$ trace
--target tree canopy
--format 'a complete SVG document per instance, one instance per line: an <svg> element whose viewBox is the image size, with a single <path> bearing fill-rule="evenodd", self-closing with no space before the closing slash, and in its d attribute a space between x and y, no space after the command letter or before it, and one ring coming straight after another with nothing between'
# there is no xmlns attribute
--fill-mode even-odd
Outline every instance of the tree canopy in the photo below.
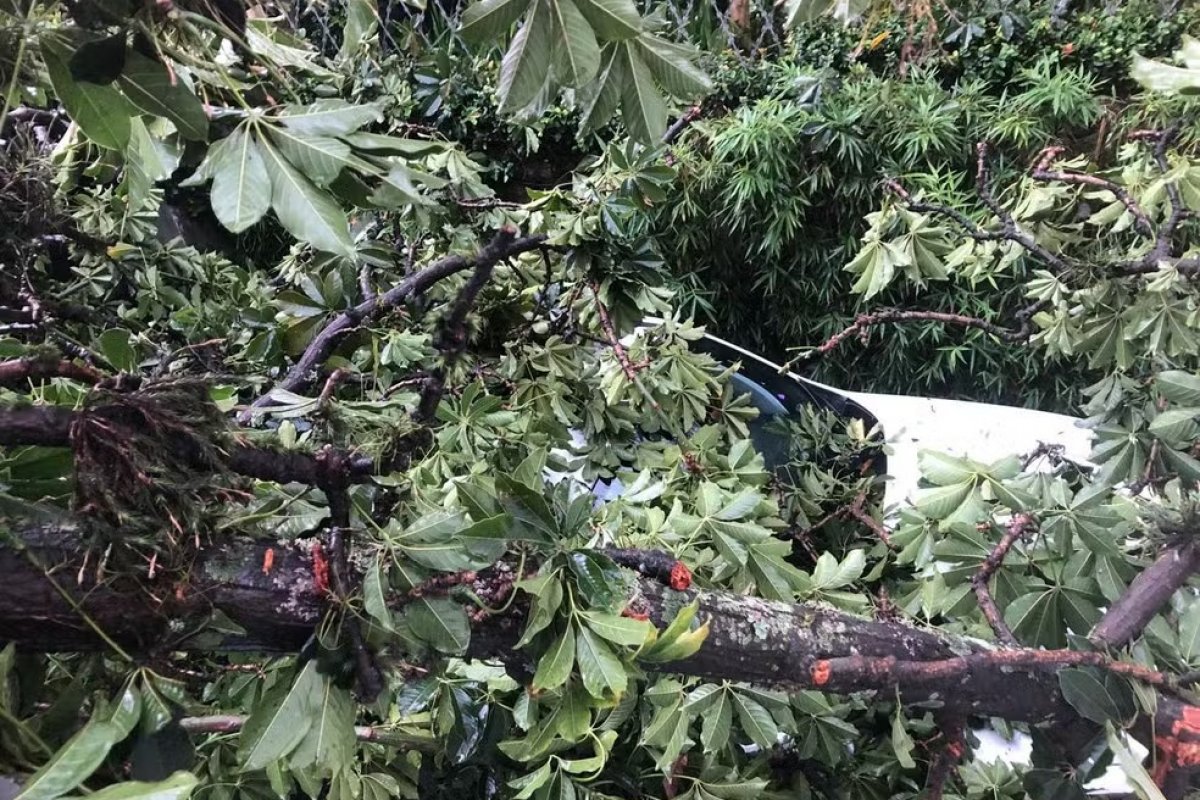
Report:
<svg viewBox="0 0 1200 800"><path fill-rule="evenodd" d="M685 5L611 0L242 4L239 0L0 0L4 98L0 166L0 798L93 800L446 797L527 798L1077 798L1114 763L1139 798L1184 798L1200 768L1200 539L1200 291L1200 48L1182 23L1145 19L1133 44L1061 1L1040 17L1025 5L880 8L844 3ZM989 463L923 450L923 487L910 505L884 507L888 434L815 406L769 423L780 452L760 452L761 411L701 343L704 318L757 327L795 370L839 369L867 387L912 379L929 342L992 394L1023 371L1047 406L1079 400L1096 441L1087 465L1047 447ZM1030 737L1029 763L989 763L975 752L982 730Z"/></svg>

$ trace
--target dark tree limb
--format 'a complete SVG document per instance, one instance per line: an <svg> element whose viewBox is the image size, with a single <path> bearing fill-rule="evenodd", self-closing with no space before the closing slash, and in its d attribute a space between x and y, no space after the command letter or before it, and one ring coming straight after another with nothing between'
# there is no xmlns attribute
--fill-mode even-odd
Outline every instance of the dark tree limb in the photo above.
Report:
<svg viewBox="0 0 1200 800"><path fill-rule="evenodd" d="M437 408L444 393L447 372L461 356L465 349L469 338L467 318L484 286L490 280L496 261L483 261L477 265L473 274L454 301L439 330L436 345L442 354L442 362L431 373L423 385L415 415L417 421L426 424L433 422Z"/></svg>
<svg viewBox="0 0 1200 800"><path fill-rule="evenodd" d="M311 382L314 373L330 354L342 336L363 323L374 320L385 312L422 293L446 277L485 264L493 265L513 256L536 249L544 243L546 236L540 235L517 238L515 229L505 227L498 232L491 241L471 257L456 255L446 257L408 277L391 289L380 295L369 297L357 305L335 317L318 332L304 352L277 387L294 392L301 390ZM256 412L270 405L271 401L269 392L258 398L239 414L239 423L250 424Z"/></svg>
<svg viewBox="0 0 1200 800"><path fill-rule="evenodd" d="M997 607L989 587L991 577L1002 564L1010 548L1036 525L1036 521L1030 514L1018 514L1011 519L999 542L972 577L971 581L980 609L999 640L1007 646L1016 647L1019 643Z"/></svg>
<svg viewBox="0 0 1200 800"><path fill-rule="evenodd" d="M24 386L31 382L36 382L54 378L65 378L89 385L96 385L105 379L105 375L92 367L65 360L34 358L23 358L0 363L0 386L8 388L16 388Z"/></svg>
<svg viewBox="0 0 1200 800"><path fill-rule="evenodd" d="M926 796L927 800L942 800L946 785L965 752L964 720L960 717L941 718L941 730L945 743L933 758L928 772Z"/></svg>
<svg viewBox="0 0 1200 800"><path fill-rule="evenodd" d="M344 470L352 482L366 482L375 471L375 463L369 458L347 455L342 465L333 467L329 461L304 452L272 450L234 441L224 449L224 464L231 472L261 480L322 486L332 481L330 469ZM60 406L33 406L20 408L0 408L0 446L26 446L71 447L71 427L87 413Z"/></svg>
<svg viewBox="0 0 1200 800"><path fill-rule="evenodd" d="M1176 592L1200 569L1200 546L1192 539L1165 549L1151 565L1137 575L1125 591L1109 608L1093 630L1089 638L1097 646L1116 649L1126 645L1139 635Z"/></svg>

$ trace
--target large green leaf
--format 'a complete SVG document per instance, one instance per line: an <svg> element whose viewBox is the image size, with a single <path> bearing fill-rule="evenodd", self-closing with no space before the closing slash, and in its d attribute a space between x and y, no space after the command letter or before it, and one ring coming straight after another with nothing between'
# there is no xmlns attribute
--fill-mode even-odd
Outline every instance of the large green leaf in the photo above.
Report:
<svg viewBox="0 0 1200 800"><path fill-rule="evenodd" d="M1179 370L1163 371L1155 376L1155 385L1159 392L1168 400L1174 403L1192 406L1200 406L1200 375Z"/></svg>
<svg viewBox="0 0 1200 800"><path fill-rule="evenodd" d="M532 684L533 691L542 691L556 688L566 682L575 661L576 636L574 626L568 624L562 634L554 640L539 660Z"/></svg>
<svg viewBox="0 0 1200 800"><path fill-rule="evenodd" d="M369 174L379 171L371 164L352 154L350 145L338 139L326 136L298 134L283 126L267 126L272 141L292 164L318 187L326 187L336 179L341 171L346 168Z"/></svg>
<svg viewBox="0 0 1200 800"><path fill-rule="evenodd" d="M262 769L287 756L300 744L313 724L321 698L324 680L317 670L317 661L309 661L293 682L282 681L273 686L247 719L240 736L239 757L243 770L250 771Z"/></svg>
<svg viewBox="0 0 1200 800"><path fill-rule="evenodd" d="M131 49L127 54L125 66L118 80L119 86L132 103L143 112L168 119L176 128L181 136L187 139L205 141L208 135L208 119L200 99L167 70L166 66Z"/></svg>
<svg viewBox="0 0 1200 800"><path fill-rule="evenodd" d="M353 133L367 124L381 119L381 113L378 107L372 104L352 104L342 100L325 99L306 106L286 106L277 118L280 123L295 133L310 136L341 136Z"/></svg>
<svg viewBox="0 0 1200 800"><path fill-rule="evenodd" d="M599 68L600 60L599 47L591 27L573 0L549 0L555 33L554 60L555 73L564 84L571 87L583 86L594 78Z"/></svg>
<svg viewBox="0 0 1200 800"><path fill-rule="evenodd" d="M212 178L211 203L215 215L226 228L235 233L243 231L257 223L268 210L271 202L271 179L261 150L247 126L243 125L234 130L232 134L215 145L210 155L209 170Z"/></svg>
<svg viewBox="0 0 1200 800"><path fill-rule="evenodd" d="M79 83L72 78L68 64L72 51L59 41L46 36L41 43L42 56L54 90L70 117L90 140L102 147L115 150L124 150L130 138L130 121L133 111L125 97L112 86L90 83Z"/></svg>
<svg viewBox="0 0 1200 800"><path fill-rule="evenodd" d="M164 780L155 782L132 781L113 784L88 795L86 800L187 800L199 782L196 776L185 771L177 771Z"/></svg>
<svg viewBox="0 0 1200 800"><path fill-rule="evenodd" d="M80 785L99 767L121 735L120 727L108 721L92 720L66 742L25 784L15 800L54 800Z"/></svg>
<svg viewBox="0 0 1200 800"><path fill-rule="evenodd" d="M355 705L349 690L335 685L329 678L322 676L319 697L314 710L314 719L306 735L292 753L288 762L295 768L301 769L311 766L319 766L331 773L351 765L356 741L354 731Z"/></svg>
<svg viewBox="0 0 1200 800"><path fill-rule="evenodd" d="M534 0L522 25L514 37L502 61L497 92L502 112L517 111L531 104L537 97L548 79L551 65L553 26L550 4L554 0Z"/></svg>
<svg viewBox="0 0 1200 800"><path fill-rule="evenodd" d="M711 79L694 63L698 53L694 48L676 43L648 34L644 34L637 39L638 51L640 56L657 82L671 95L679 98L690 99L710 91L712 87Z"/></svg>
<svg viewBox="0 0 1200 800"><path fill-rule="evenodd" d="M642 19L633 0L578 0L578 7L599 37L603 39L613 41L637 36L641 31Z"/></svg>
<svg viewBox="0 0 1200 800"><path fill-rule="evenodd" d="M621 102L622 117L631 136L643 144L652 145L660 140L666 129L668 111L664 100L654 84L650 71L630 43L624 42L618 45L624 57L623 70L624 83L622 87Z"/></svg>
<svg viewBox="0 0 1200 800"><path fill-rule="evenodd" d="M283 226L298 239L307 242L320 250L348 257L352 256L354 251L345 215L333 197L315 186L302 174L270 143L262 141L259 146L271 177L271 206Z"/></svg>
<svg viewBox="0 0 1200 800"><path fill-rule="evenodd" d="M743 730L759 746L765 748L773 748L778 742L778 727L769 711L756 701L735 692L734 697L734 704L740 724Z"/></svg>
<svg viewBox="0 0 1200 800"><path fill-rule="evenodd" d="M441 652L452 654L460 654L465 652L470 636L470 626L465 612L461 606L448 598L440 597L429 598L423 597L405 607L405 617L413 634Z"/></svg>
<svg viewBox="0 0 1200 800"><path fill-rule="evenodd" d="M587 133L596 130L609 121L619 108L624 80L624 70L623 45L607 44L601 52L601 64L596 77L590 84L578 90L577 95L580 107L580 132Z"/></svg>
<svg viewBox="0 0 1200 800"><path fill-rule="evenodd" d="M584 685L593 697L602 698L607 694L618 696L624 692L627 684L626 670L610 647L585 626L578 631L576 645L576 659Z"/></svg>
<svg viewBox="0 0 1200 800"><path fill-rule="evenodd" d="M460 33L469 42L478 43L503 35L529 6L530 0L481 0L468 7L462 15Z"/></svg>
<svg viewBox="0 0 1200 800"><path fill-rule="evenodd" d="M1152 91L1190 95L1200 93L1200 68L1192 68L1178 67L1158 61L1147 59L1135 52L1130 73L1132 78L1146 88Z"/></svg>

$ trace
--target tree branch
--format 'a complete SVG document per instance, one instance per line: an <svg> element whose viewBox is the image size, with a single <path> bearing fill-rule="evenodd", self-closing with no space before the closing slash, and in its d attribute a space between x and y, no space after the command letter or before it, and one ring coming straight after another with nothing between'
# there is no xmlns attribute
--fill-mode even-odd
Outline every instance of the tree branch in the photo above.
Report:
<svg viewBox="0 0 1200 800"><path fill-rule="evenodd" d="M811 361L824 356L836 349L850 337L864 335L871 326L920 322L935 322L982 330L1007 342L1024 342L1032 333L1031 314L1024 318L1020 327L1013 329L1004 327L982 319L948 312L928 311L909 311L889 309L858 315L853 324L832 336L822 344L801 354L787 363L787 369L798 363Z"/></svg>
<svg viewBox="0 0 1200 800"><path fill-rule="evenodd" d="M335 317L319 331L283 380L275 388L296 392L308 385L314 372L329 355L341 337L364 322L368 322L415 296L422 294L436 283L453 274L485 264L493 265L505 259L540 247L546 241L544 234L517 238L515 228L505 227L496 233L491 241L470 258L454 254L442 259L414 274L383 294L371 297ZM256 412L270 405L272 393L266 392L238 414L239 422L244 425L251 422Z"/></svg>
<svg viewBox="0 0 1200 800"><path fill-rule="evenodd" d="M11 388L21 387L30 382L35 382L57 377L70 379L89 385L100 383L105 377L102 373L91 367L64 360L37 358L23 358L0 363L0 386Z"/></svg>
<svg viewBox="0 0 1200 800"><path fill-rule="evenodd" d="M1200 546L1195 541L1189 540L1165 549L1151 565L1137 575L1124 592L1109 608L1092 631L1089 640L1100 647L1116 649L1123 647L1139 635L1176 592L1200 569Z"/></svg>
<svg viewBox="0 0 1200 800"><path fill-rule="evenodd" d="M1129 193L1125 188L1114 182L1094 175L1050 169L1050 163L1065 151L1063 146L1052 146L1044 149L1038 157L1030 174L1035 180L1092 187L1102 189L1111 193L1121 202L1135 219L1140 230L1147 235L1153 235L1153 228L1146 212Z"/></svg>
<svg viewBox="0 0 1200 800"><path fill-rule="evenodd" d="M404 750L435 751L438 742L433 737L417 733L409 733L393 730L380 726L356 726L354 730L356 738L360 741L377 743L397 747ZM232 733L241 731L249 717L241 715L211 715L196 717L184 717L179 720L180 727L189 734Z"/></svg>
<svg viewBox="0 0 1200 800"><path fill-rule="evenodd" d="M1018 514L1011 519L1001 539L976 572L971 581L980 608L1001 643L1015 648L1019 644L1012 631L1004 620L991 594L989 586L991 577L1002 564L1010 547L1036 525L1036 521L1030 514Z"/></svg>

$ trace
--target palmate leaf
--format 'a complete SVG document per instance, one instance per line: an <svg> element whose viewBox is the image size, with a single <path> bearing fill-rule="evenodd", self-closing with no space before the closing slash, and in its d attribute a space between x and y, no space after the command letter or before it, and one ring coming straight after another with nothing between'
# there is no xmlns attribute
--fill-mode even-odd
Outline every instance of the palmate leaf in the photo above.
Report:
<svg viewBox="0 0 1200 800"><path fill-rule="evenodd" d="M615 41L636 36L641 32L642 20L637 8L632 0L578 0L579 9L596 32L597 37L610 41Z"/></svg>
<svg viewBox="0 0 1200 800"><path fill-rule="evenodd" d="M52 758L28 779L15 800L54 800L83 783L104 761L112 747L121 737L120 727L112 722L93 719L56 751Z"/></svg>
<svg viewBox="0 0 1200 800"><path fill-rule="evenodd" d="M314 718L307 734L291 754L289 761L292 767L302 769L317 765L330 773L349 766L352 760L356 741L354 731L355 705L349 690L335 685L327 676L321 676L321 685L319 695L314 707Z"/></svg>
<svg viewBox="0 0 1200 800"><path fill-rule="evenodd" d="M348 257L354 252L345 214L332 196L318 188L293 166L279 150L266 141L259 141L259 147L270 175L271 193L271 206L282 225L296 238L324 251Z"/></svg>
<svg viewBox="0 0 1200 800"><path fill-rule="evenodd" d="M318 187L326 187L335 180L343 169L350 169L361 173L372 174L378 171L373 165L354 155L349 144L338 139L327 136L299 134L283 126L265 126L272 141L292 164Z"/></svg>
<svg viewBox="0 0 1200 800"><path fill-rule="evenodd" d="M342 136L354 133L367 124L381 119L381 113L378 107L372 104L352 104L342 100L327 99L305 106L286 106L280 115L271 119L281 124L295 133L310 136Z"/></svg>

